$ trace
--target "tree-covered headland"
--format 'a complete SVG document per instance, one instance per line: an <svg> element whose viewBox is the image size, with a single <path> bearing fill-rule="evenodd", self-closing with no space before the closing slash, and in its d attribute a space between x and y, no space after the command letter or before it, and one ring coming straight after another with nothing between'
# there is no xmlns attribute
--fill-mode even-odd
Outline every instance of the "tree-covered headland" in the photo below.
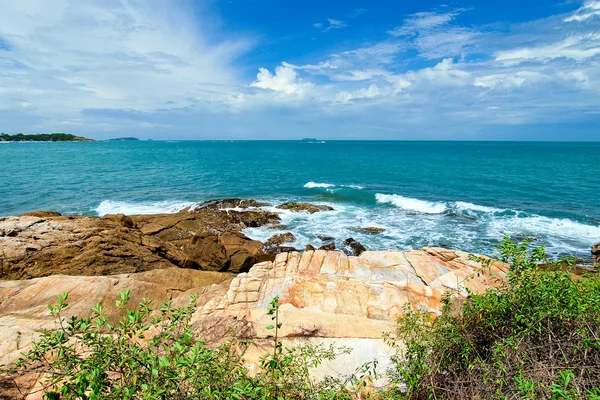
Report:
<svg viewBox="0 0 600 400"><path fill-rule="evenodd" d="M12 135L4 133L0 133L0 141L33 141L56 142L88 142L94 140L83 137L65 133L36 134L23 134L21 133Z"/></svg>

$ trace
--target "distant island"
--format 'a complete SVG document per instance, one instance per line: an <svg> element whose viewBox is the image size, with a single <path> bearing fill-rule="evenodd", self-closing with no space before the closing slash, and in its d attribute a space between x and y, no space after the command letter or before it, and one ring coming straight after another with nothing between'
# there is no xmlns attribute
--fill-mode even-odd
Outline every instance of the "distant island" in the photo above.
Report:
<svg viewBox="0 0 600 400"><path fill-rule="evenodd" d="M119 138L115 138L104 140L108 142L117 141L139 141L139 139L134 137L121 137Z"/></svg>
<svg viewBox="0 0 600 400"><path fill-rule="evenodd" d="M12 135L4 133L0 133L0 141L5 142L15 141L20 142L29 142L33 141L48 142L94 142L95 140L83 137L70 134L62 133L38 134L23 134L21 133Z"/></svg>

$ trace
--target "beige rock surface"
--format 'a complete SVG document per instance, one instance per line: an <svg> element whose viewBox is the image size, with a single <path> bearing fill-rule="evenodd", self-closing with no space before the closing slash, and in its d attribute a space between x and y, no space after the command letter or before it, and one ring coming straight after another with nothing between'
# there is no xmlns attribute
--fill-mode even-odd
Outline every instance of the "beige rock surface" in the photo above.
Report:
<svg viewBox="0 0 600 400"><path fill-rule="evenodd" d="M250 368L256 368L256 362L271 346L265 327L272 323L266 312L272 298L278 295L280 305L281 337L285 345L312 343L334 344L353 348L353 352L331 363L327 363L313 373L317 376L334 373L343 375L352 373L365 362L376 360L383 370L390 360L390 352L382 338L384 333L394 330L395 321L407 307L436 314L440 313L443 293L450 291L463 298L469 289L478 292L498 283L506 274L508 266L495 260L489 268L469 260L468 253L438 248L427 248L417 251L367 251L358 256L348 256L341 252L320 250L277 254L275 260L255 264L249 271L236 276L176 268L155 270L141 273L101 277L54 276L24 281L0 281L0 363L11 361L31 342L41 327L52 327L53 323L45 306L61 293L69 292L70 313L85 313L98 302L112 305L121 290L131 289L133 303L145 297L158 302L173 298L176 305L186 303L193 292L200 295L191 321L205 340L215 343L228 339L232 333L238 337L252 339L253 343L246 355ZM106 311L118 315L114 307Z"/></svg>

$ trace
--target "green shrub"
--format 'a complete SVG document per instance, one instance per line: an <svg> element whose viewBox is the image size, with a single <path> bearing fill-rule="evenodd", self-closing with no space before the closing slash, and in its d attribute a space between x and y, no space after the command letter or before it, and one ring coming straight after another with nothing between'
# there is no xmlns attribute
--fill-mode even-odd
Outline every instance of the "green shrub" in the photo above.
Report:
<svg viewBox="0 0 600 400"><path fill-rule="evenodd" d="M487 290L484 294L470 293L469 298L459 307L448 297L440 317L433 319L425 314L408 310L405 317L401 318L396 332L388 338L388 343L397 349L390 375L394 385L388 396L414 399L437 398L474 398L523 399L544 398L567 399L584 398L597 399L600 391L600 280L595 273L577 277L561 266L571 262L554 263L554 267L541 269L537 265L547 261L544 249L540 247L529 250L530 240L515 244L507 238L499 245L501 258L510 264L510 272L499 288Z"/></svg>
<svg viewBox="0 0 600 400"><path fill-rule="evenodd" d="M51 313L57 318L58 330L43 330L40 340L35 341L32 349L3 373L11 377L34 372L45 374L44 395L46 399L288 399L351 399L350 386L359 380L353 376L345 380L329 378L319 383L311 382L309 369L335 357L340 349L321 346L302 346L290 349L283 347L276 334L279 329L277 298L272 303L269 312L276 320L276 325L267 327L274 331L274 353L262 358L262 368L255 376L251 376L244 364L243 354L249 343L242 341L232 340L215 348L198 339L198 334L189 323L189 317L196 310L194 297L186 307L174 308L169 301L153 314L148 301L142 301L136 309L127 310L118 324L112 325L104 315L102 306L98 304L92 311L92 317L64 319L60 314L67 306L68 295L58 297L57 305L49 306ZM119 308L124 308L130 298L127 290L116 303Z"/></svg>

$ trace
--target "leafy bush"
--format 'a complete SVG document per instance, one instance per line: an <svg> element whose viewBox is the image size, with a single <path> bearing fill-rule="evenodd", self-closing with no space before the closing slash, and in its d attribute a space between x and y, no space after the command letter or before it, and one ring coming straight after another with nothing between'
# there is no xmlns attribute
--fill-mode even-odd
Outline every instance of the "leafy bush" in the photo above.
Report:
<svg viewBox="0 0 600 400"><path fill-rule="evenodd" d="M499 247L501 259L511 264L510 272L498 289L489 289L483 294L471 293L467 301L458 306L448 297L440 317L434 319L426 314L408 310L405 317L401 318L396 332L387 340L397 351L394 369L390 372L394 387L387 395L412 399L439 398L449 399L468 398L528 399L539 398L572 399L579 398L600 399L600 280L595 273L578 277L562 266L572 264L567 260L545 269L537 267L542 262L547 262L544 247L529 250L530 240L515 244L506 237Z"/></svg>
<svg viewBox="0 0 600 400"><path fill-rule="evenodd" d="M332 359L338 354L338 348L318 346L303 346L291 349L284 348L277 337L279 327L277 298L272 303L268 313L276 319L276 324L267 328L274 330L274 353L262 358L262 369L254 376L249 375L242 356L249 343L233 340L215 348L208 347L188 322L195 309L195 297L186 307L174 308L169 301L153 314L148 301L142 301L136 309L127 310L118 324L110 324L100 304L93 308L91 317L73 317L69 319L60 316L67 306L68 295L58 297L58 304L49 306L51 313L57 318L58 330L45 330L30 351L4 372L12 377L33 372L45 374L44 391L45 399L305 399L350 399L349 383L358 382L353 376L348 380L330 378L318 383L311 382L308 369L318 366L322 361ZM119 308L124 308L130 298L127 290L116 303Z"/></svg>

